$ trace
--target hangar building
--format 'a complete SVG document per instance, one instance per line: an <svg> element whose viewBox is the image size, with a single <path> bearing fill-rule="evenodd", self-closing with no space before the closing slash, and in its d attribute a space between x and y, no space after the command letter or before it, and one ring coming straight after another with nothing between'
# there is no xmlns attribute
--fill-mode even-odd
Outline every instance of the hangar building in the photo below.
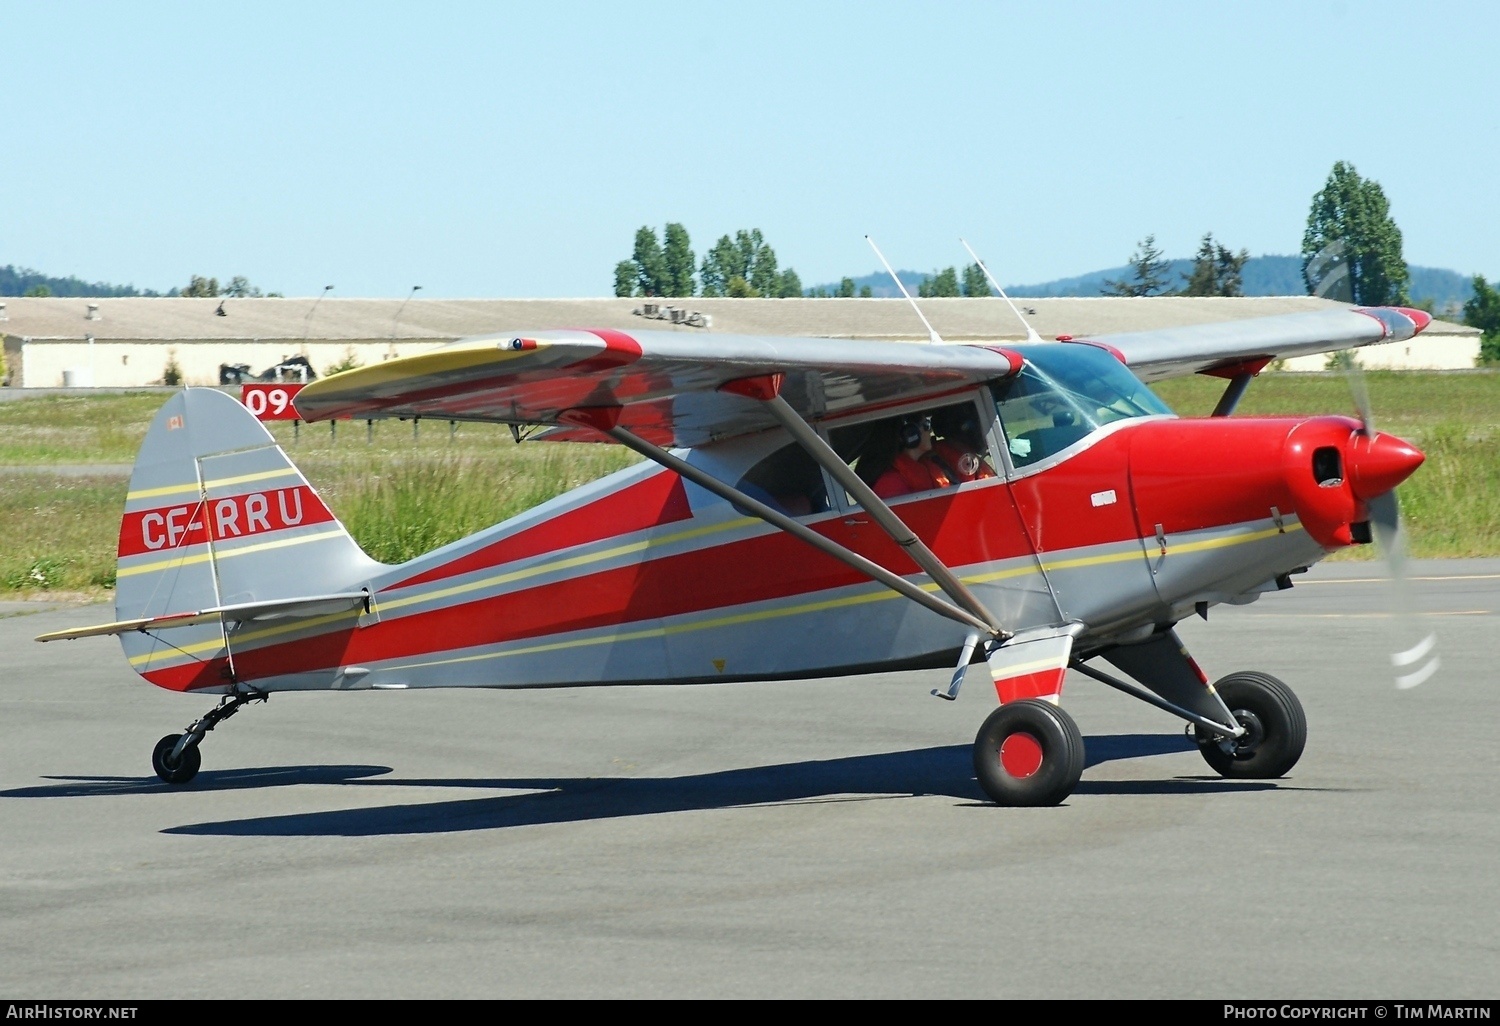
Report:
<svg viewBox="0 0 1500 1026"><path fill-rule="evenodd" d="M335 365L369 365L430 349L468 335L574 327L926 341L927 331L906 300L878 298L709 299L645 300L628 298L443 300L272 298L30 298L0 297L0 324L11 387L136 387L162 383L174 367L182 384L220 385L222 366L248 365L252 376L301 355L319 376ZM1338 305L1312 296L1224 298L1178 297L1125 298L1117 297L1019 299L1015 301L1042 337L1087 336L1274 315ZM1474 328L1435 320L1421 337L1362 350L1361 363L1368 368L1454 369L1475 367L1481 334ZM970 342L1018 342L1025 330L1001 298L938 298L920 300L921 310L944 340ZM1324 356L1288 361L1289 370L1323 370Z"/></svg>

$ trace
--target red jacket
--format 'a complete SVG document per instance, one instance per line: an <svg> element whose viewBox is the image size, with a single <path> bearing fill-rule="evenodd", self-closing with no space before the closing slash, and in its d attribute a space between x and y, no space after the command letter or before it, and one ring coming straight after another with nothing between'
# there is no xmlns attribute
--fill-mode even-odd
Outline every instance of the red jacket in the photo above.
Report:
<svg viewBox="0 0 1500 1026"><path fill-rule="evenodd" d="M997 475L981 455L964 446L945 439L935 443L932 449L923 459L936 463L941 472L953 482L963 482L991 478Z"/></svg>
<svg viewBox="0 0 1500 1026"><path fill-rule="evenodd" d="M911 493L950 486L953 482L940 465L926 459L915 460L903 452L897 454L891 468L878 477L872 489L880 498L889 498Z"/></svg>

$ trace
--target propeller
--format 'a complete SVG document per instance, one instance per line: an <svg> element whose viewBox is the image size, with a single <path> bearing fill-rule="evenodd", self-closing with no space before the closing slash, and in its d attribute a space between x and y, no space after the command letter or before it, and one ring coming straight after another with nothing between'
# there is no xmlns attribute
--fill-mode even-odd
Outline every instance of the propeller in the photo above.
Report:
<svg viewBox="0 0 1500 1026"><path fill-rule="evenodd" d="M1387 566L1393 602L1395 648L1390 656L1397 689L1411 689L1432 677L1440 667L1436 634L1421 611L1407 566L1407 542L1395 487L1381 480L1395 462L1410 461L1418 455L1411 447L1399 444L1391 436L1379 437L1363 371L1352 349L1336 353L1336 363L1344 372L1358 414L1361 456L1355 473L1354 489L1368 509L1372 537ZM1353 283L1344 242L1335 238L1309 260L1306 272L1312 295L1319 297L1354 304ZM1389 480L1404 480L1404 473Z"/></svg>
<svg viewBox="0 0 1500 1026"><path fill-rule="evenodd" d="M1398 689L1411 689L1432 677L1440 667L1436 634L1419 606L1407 564L1408 548L1396 487L1383 487L1377 483L1382 476L1381 460L1376 459L1373 467L1361 460L1360 470L1371 479L1365 489L1369 497L1361 496L1369 512L1372 537L1386 564L1391 587L1396 628L1393 634L1397 646L1390 657ZM1348 359L1345 368L1361 425L1359 430L1367 458L1377 454L1377 439L1391 452L1412 451L1410 446L1391 446L1387 436L1381 437L1376 427L1363 372L1356 360ZM1358 479L1353 484L1358 495L1361 483Z"/></svg>

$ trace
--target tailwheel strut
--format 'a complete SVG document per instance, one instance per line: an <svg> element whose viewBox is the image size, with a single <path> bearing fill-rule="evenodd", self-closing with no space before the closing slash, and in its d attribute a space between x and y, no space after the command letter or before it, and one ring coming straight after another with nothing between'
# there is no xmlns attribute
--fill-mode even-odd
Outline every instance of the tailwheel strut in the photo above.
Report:
<svg viewBox="0 0 1500 1026"><path fill-rule="evenodd" d="M169 784L185 784L195 777L201 765L199 746L206 734L248 702L268 700L269 694L251 688L224 696L217 707L189 726L184 734L169 734L160 739L153 750L152 759L153 769L161 780Z"/></svg>

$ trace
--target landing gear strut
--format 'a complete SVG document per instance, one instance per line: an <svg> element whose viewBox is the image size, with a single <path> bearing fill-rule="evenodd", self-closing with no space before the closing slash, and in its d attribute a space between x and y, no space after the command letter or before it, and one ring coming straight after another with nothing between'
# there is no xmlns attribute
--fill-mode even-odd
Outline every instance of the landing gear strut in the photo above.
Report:
<svg viewBox="0 0 1500 1026"><path fill-rule="evenodd" d="M1228 675L1216 683L1215 689L1245 733L1235 739L1199 726L1195 730L1196 742L1205 761L1218 773L1229 778L1267 779L1284 776L1300 758L1306 743L1306 719L1300 703L1292 691L1280 680L1264 673L1245 671Z"/></svg>
<svg viewBox="0 0 1500 1026"><path fill-rule="evenodd" d="M186 733L166 735L157 742L152 754L153 769L162 781L175 785L186 784L196 776L201 764L201 754L198 747L207 733L236 712L247 702L268 700L268 694L254 690L224 696L216 708L187 728Z"/></svg>

